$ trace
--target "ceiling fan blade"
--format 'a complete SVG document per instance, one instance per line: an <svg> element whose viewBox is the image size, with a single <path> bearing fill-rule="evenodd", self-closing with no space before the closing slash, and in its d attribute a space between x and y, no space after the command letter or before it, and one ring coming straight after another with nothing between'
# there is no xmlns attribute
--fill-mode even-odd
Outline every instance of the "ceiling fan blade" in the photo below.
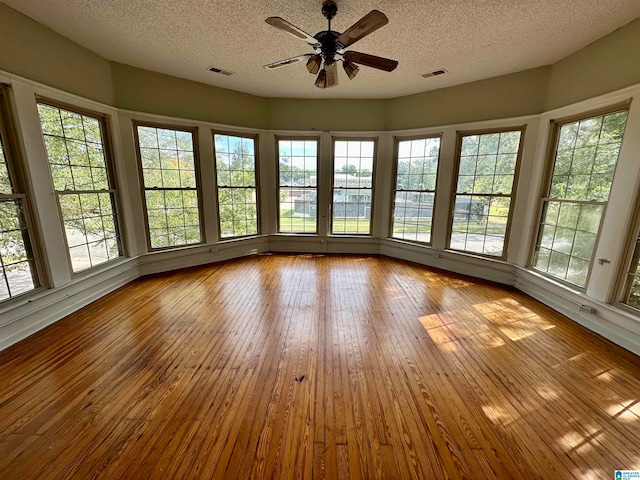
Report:
<svg viewBox="0 0 640 480"><path fill-rule="evenodd" d="M296 26L285 20L280 17L270 17L265 20L265 22L293 36L306 42L311 45L319 43L316 39Z"/></svg>
<svg viewBox="0 0 640 480"><path fill-rule="evenodd" d="M377 10L372 10L338 37L338 41L345 47L351 45L357 41L388 23L388 18L381 12Z"/></svg>
<svg viewBox="0 0 640 480"><path fill-rule="evenodd" d="M376 56L353 51L347 51L343 56L347 61L358 64L378 69L389 72L393 71L398 65L398 61Z"/></svg>
<svg viewBox="0 0 640 480"><path fill-rule="evenodd" d="M335 61L330 64L325 64L326 76L326 87L330 87L334 86L338 84L338 75L337 62Z"/></svg>
<svg viewBox="0 0 640 480"><path fill-rule="evenodd" d="M269 70L278 68L296 63L303 61L312 56L311 54L305 54L275 62L265 65L264 64L264 68Z"/></svg>

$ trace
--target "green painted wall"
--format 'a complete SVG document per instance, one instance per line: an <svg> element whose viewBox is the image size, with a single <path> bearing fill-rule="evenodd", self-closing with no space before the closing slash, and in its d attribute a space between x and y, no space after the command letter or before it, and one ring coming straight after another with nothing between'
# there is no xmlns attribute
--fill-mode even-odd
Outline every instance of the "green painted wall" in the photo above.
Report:
<svg viewBox="0 0 640 480"><path fill-rule="evenodd" d="M110 62L0 2L0 69L87 98L111 105L115 102Z"/></svg>
<svg viewBox="0 0 640 480"><path fill-rule="evenodd" d="M386 130L388 100L373 100L337 99L318 100L306 99L268 99L269 128L276 130L282 129L291 130L347 131Z"/></svg>
<svg viewBox="0 0 640 480"><path fill-rule="evenodd" d="M640 83L640 18L587 46L553 65L545 105L545 110L549 110L590 98L636 84Z"/></svg>
<svg viewBox="0 0 640 480"><path fill-rule="evenodd" d="M543 109L551 67L542 67L516 73L437 90L422 93L389 100L389 105L386 125L388 130L407 129L493 119L540 113Z"/></svg>
<svg viewBox="0 0 640 480"><path fill-rule="evenodd" d="M538 113L632 85L640 83L640 18L634 21L551 66L542 67L452 87L386 100L327 100L264 98L157 73L106 60L0 2L0 69L88 98L126 109L245 127L285 130L326 130L343 131L398 130L493 119Z"/></svg>
<svg viewBox="0 0 640 480"><path fill-rule="evenodd" d="M266 128L268 124L267 109L267 99L154 72L114 62L112 66L115 92L115 105L119 108L212 122L235 126L241 126L257 128Z"/></svg>

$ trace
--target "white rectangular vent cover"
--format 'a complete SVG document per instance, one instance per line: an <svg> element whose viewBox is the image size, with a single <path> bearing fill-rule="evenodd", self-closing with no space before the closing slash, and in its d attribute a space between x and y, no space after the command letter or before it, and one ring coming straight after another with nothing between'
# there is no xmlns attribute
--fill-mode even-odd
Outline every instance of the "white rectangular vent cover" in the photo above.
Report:
<svg viewBox="0 0 640 480"><path fill-rule="evenodd" d="M234 72L229 71L218 68L213 66L209 66L208 69L208 70L212 72L221 74L227 76L233 75Z"/></svg>
<svg viewBox="0 0 640 480"><path fill-rule="evenodd" d="M435 76L442 75L448 72L446 69L442 68L431 72L426 73L421 75L422 77L427 78Z"/></svg>

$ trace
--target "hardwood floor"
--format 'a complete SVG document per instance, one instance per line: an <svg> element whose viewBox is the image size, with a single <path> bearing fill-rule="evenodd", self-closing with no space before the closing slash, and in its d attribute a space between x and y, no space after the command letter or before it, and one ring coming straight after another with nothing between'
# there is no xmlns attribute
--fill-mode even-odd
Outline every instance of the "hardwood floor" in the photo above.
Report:
<svg viewBox="0 0 640 480"><path fill-rule="evenodd" d="M515 290L382 257L261 255L137 280L0 354L0 479L58 478L179 478L183 479L308 478L506 479L613 478L615 469L640 469L640 359L586 330Z"/></svg>

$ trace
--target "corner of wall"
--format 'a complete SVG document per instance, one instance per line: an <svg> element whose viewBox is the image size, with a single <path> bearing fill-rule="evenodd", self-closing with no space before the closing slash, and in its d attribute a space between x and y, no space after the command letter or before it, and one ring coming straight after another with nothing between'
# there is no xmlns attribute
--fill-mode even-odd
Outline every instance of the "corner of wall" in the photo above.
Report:
<svg viewBox="0 0 640 480"><path fill-rule="evenodd" d="M640 48L640 17L563 59L553 64L544 107L546 111L611 92L640 83L640 63L638 55Z"/></svg>
<svg viewBox="0 0 640 480"><path fill-rule="evenodd" d="M4 54L0 56L0 69L86 98L110 105L114 105L114 90L111 67L109 61L0 2L0 42Z"/></svg>

